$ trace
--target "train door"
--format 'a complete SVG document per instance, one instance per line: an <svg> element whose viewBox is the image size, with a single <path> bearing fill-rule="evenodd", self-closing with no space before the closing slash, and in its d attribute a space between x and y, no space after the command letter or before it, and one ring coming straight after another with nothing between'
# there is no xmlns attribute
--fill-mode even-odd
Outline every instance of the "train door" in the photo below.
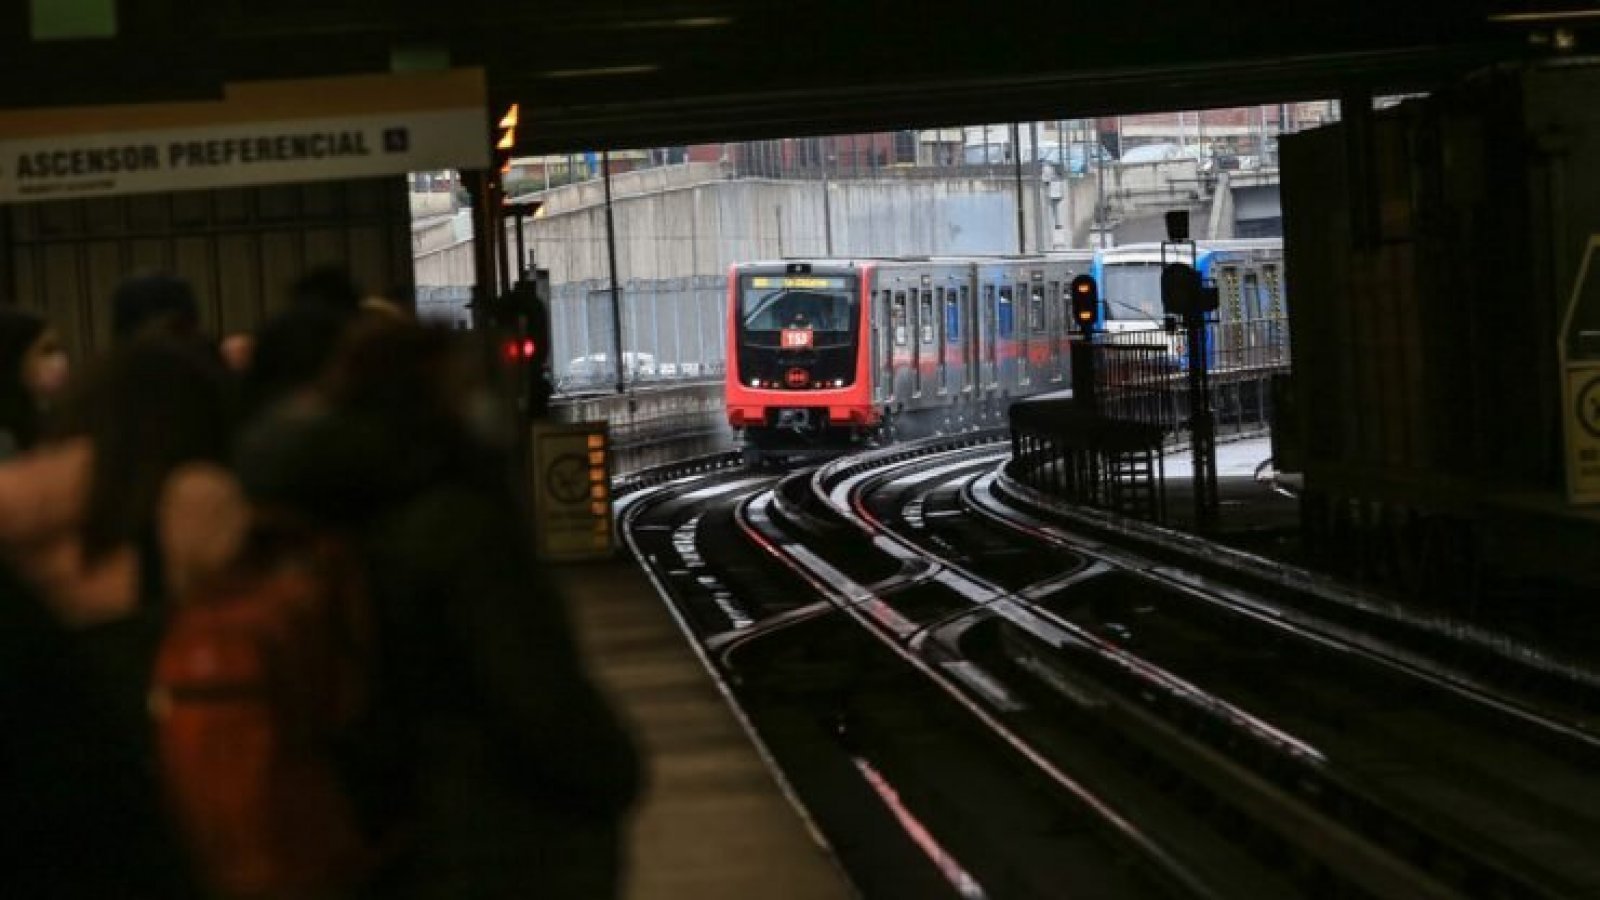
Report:
<svg viewBox="0 0 1600 900"><path fill-rule="evenodd" d="M996 311L995 354L997 363L995 379L1001 386L1010 387L1016 384L1016 369L1015 359L1017 353L1015 303L1016 290L1010 283L1002 283L998 289L998 299Z"/></svg>
<svg viewBox="0 0 1600 900"><path fill-rule="evenodd" d="M978 321L975 311L975 300L970 284L961 284L959 288L958 302L957 337L961 344L962 374L962 391L969 393L975 391L978 385Z"/></svg>
<svg viewBox="0 0 1600 900"><path fill-rule="evenodd" d="M996 341L996 287L992 284L981 285L979 305L981 373L980 383L984 389L993 388L996 382L997 368Z"/></svg>
<svg viewBox="0 0 1600 900"><path fill-rule="evenodd" d="M921 361L920 344L917 339L918 325L917 291L913 289L906 294L904 316L906 321L907 341L909 356L909 396L913 398L920 397L921 389L920 363Z"/></svg>
<svg viewBox="0 0 1600 900"><path fill-rule="evenodd" d="M909 343L909 317L907 295L905 291L893 291L890 316L893 343L889 374L891 397L901 398L897 376L901 361L902 354L906 354Z"/></svg>
<svg viewBox="0 0 1600 900"><path fill-rule="evenodd" d="M874 306L872 310L872 398L881 404L894 395L894 329L890 322L890 291L877 291L872 299Z"/></svg>
<svg viewBox="0 0 1600 900"><path fill-rule="evenodd" d="M1262 320L1263 305L1258 273L1256 267L1251 267L1243 274L1243 319L1241 326L1245 332L1245 342L1248 352L1254 355L1262 346Z"/></svg>
<svg viewBox="0 0 1600 900"><path fill-rule="evenodd" d="M1280 263L1264 263L1261 268L1263 325L1262 332L1271 363L1280 363L1287 359L1288 341L1285 305Z"/></svg>
<svg viewBox="0 0 1600 900"><path fill-rule="evenodd" d="M935 357L937 369L937 392L941 395L947 395L950 391L948 368L948 349L947 332L950 323L949 307L951 302L945 286L934 287L933 303L935 330Z"/></svg>
<svg viewBox="0 0 1600 900"><path fill-rule="evenodd" d="M1016 287L1017 306L1015 311L1016 319L1016 382L1019 386L1029 384L1031 380L1031 364L1032 334L1028 303L1030 284L1020 280Z"/></svg>
<svg viewBox="0 0 1600 900"><path fill-rule="evenodd" d="M1035 272L1030 287L1028 311L1029 359L1026 375L1030 384L1036 374L1042 382L1046 379L1051 366L1049 332L1046 321L1045 285L1042 279L1043 272ZM1037 366L1034 361L1036 355L1038 360Z"/></svg>
<svg viewBox="0 0 1600 900"><path fill-rule="evenodd" d="M1218 321L1213 330L1212 339L1208 348L1209 362L1213 367L1236 364L1244 354L1243 301L1241 270L1239 264L1222 265L1215 280L1220 292L1219 302Z"/></svg>
<svg viewBox="0 0 1600 900"><path fill-rule="evenodd" d="M1053 280L1046 283L1045 293L1046 319L1051 373L1050 380L1057 383L1063 379L1065 367L1063 349L1070 326L1070 316L1065 315L1062 300L1062 282Z"/></svg>

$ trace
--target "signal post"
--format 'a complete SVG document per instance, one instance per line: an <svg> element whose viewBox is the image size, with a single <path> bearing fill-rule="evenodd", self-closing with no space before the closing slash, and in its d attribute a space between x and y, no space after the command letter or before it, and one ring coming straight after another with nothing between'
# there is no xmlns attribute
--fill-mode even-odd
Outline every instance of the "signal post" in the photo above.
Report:
<svg viewBox="0 0 1600 900"><path fill-rule="evenodd" d="M1085 274L1075 277L1069 286L1073 320L1081 331L1081 336L1072 339L1070 358L1072 368L1073 398L1079 406L1091 412L1098 412L1093 336L1099 315L1099 302L1098 287L1093 277Z"/></svg>
<svg viewBox="0 0 1600 900"><path fill-rule="evenodd" d="M519 468L532 485L536 551L543 560L557 561L604 557L615 554L610 488L611 446L606 422L551 423L551 273L533 264L526 251L523 227L526 216L537 211L538 205L511 201L504 189L518 145L519 105L512 103L498 120L493 140L496 168L482 180L482 194L474 197L477 207L479 276L475 300L482 303L477 324L485 333L516 410ZM506 230L508 218L515 225L515 259Z"/></svg>
<svg viewBox="0 0 1600 900"><path fill-rule="evenodd" d="M1208 534L1216 529L1219 507L1214 413L1210 403L1207 336L1207 314L1218 309L1219 299L1217 287L1204 285L1199 273L1192 264L1196 257L1196 246L1189 236L1188 212L1181 210L1166 213L1167 240L1162 243L1161 293L1165 313L1181 318L1185 328L1188 352L1187 368L1190 410L1191 449L1196 531ZM1181 254L1186 249L1190 262L1182 262ZM1166 262L1169 249L1173 252L1173 262Z"/></svg>

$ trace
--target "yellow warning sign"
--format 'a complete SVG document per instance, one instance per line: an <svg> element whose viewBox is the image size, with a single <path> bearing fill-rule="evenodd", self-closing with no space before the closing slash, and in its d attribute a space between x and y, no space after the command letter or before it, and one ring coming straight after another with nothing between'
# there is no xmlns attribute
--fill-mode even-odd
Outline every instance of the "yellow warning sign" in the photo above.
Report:
<svg viewBox="0 0 1600 900"><path fill-rule="evenodd" d="M1574 503L1591 503L1600 501L1600 364L1568 363L1564 388L1569 500Z"/></svg>
<svg viewBox="0 0 1600 900"><path fill-rule="evenodd" d="M538 424L533 427L531 462L535 501L537 548L540 558L550 560L572 560L608 557L614 553L610 483L610 444L605 421L570 424Z"/></svg>
<svg viewBox="0 0 1600 900"><path fill-rule="evenodd" d="M1561 394L1563 407L1562 420L1566 449L1567 497L1571 504L1590 504L1600 502L1600 265L1595 264L1600 252L1600 234L1589 236L1564 316L1558 349L1562 372Z"/></svg>

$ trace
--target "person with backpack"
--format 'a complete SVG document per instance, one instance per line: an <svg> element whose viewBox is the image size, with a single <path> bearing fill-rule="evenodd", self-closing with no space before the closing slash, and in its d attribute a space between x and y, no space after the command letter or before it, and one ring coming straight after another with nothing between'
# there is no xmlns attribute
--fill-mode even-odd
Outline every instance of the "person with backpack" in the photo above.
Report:
<svg viewBox="0 0 1600 900"><path fill-rule="evenodd" d="M238 470L253 504L292 512L354 539L364 563L373 619L372 689L351 790L369 820L392 838L391 851L370 887L371 896L389 898L567 897L597 900L616 895L621 885L621 823L640 786L639 760L632 742L583 670L561 602L534 561L527 518L510 483L508 457L478 438L467 413L476 371L448 334L378 316L354 327L323 386L320 406L257 431L242 445Z"/></svg>
<svg viewBox="0 0 1600 900"><path fill-rule="evenodd" d="M364 709L369 664L364 586L355 560L341 541L303 522L278 520L248 507L230 474L197 467L176 472L161 511L162 536L170 566L173 607L156 659L150 694L158 754L167 795L206 884L219 898L313 898L349 896L371 876L379 855L347 787L341 748ZM234 520L243 539L233 543L205 530Z"/></svg>

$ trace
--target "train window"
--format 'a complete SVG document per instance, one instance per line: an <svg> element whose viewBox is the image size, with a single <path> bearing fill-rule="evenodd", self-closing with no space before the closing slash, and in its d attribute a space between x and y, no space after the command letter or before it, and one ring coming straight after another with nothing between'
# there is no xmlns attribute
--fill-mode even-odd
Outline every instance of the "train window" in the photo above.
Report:
<svg viewBox="0 0 1600 900"><path fill-rule="evenodd" d="M905 292L895 292L893 302L891 316L894 338L895 346L905 346L908 342L907 301Z"/></svg>
<svg viewBox="0 0 1600 900"><path fill-rule="evenodd" d="M998 323L998 335L1003 338L1011 338L1014 332L1013 289L1010 285L1004 285L999 288Z"/></svg>
<svg viewBox="0 0 1600 900"><path fill-rule="evenodd" d="M930 292L924 290L921 294L918 315L920 337L922 344L930 344L934 342L934 335L933 300Z"/></svg>
<svg viewBox="0 0 1600 900"><path fill-rule="evenodd" d="M1029 330L1037 334L1045 332L1045 317L1044 292L1042 287L1035 286L1030 297L1029 320Z"/></svg>
<svg viewBox="0 0 1600 900"><path fill-rule="evenodd" d="M747 276L741 285L742 293L739 299L739 327L745 335L769 335L774 342L777 333L786 328L804 326L820 331L849 332L857 316L852 284L845 278L811 279L822 284L803 288L772 285L776 279Z"/></svg>
<svg viewBox="0 0 1600 900"><path fill-rule="evenodd" d="M945 307L944 312L946 325L945 329L947 342L958 343L961 337L961 324L960 309L956 292L952 289L945 297Z"/></svg>

